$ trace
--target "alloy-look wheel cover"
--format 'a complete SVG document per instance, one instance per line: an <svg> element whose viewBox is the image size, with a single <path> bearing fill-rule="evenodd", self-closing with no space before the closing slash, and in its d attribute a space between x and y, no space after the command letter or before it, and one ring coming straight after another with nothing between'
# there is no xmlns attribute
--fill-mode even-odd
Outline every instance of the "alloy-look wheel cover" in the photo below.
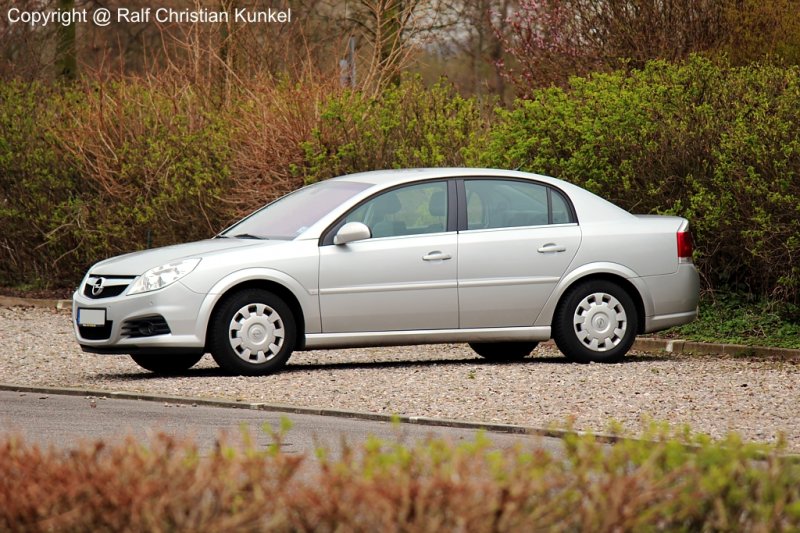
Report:
<svg viewBox="0 0 800 533"><path fill-rule="evenodd" d="M271 360L279 353L284 342L285 332L283 321L279 314L271 307L262 303L253 303L241 307L234 315L229 325L229 343L234 352L243 360L252 364L260 364Z"/></svg>
<svg viewBox="0 0 800 533"><path fill-rule="evenodd" d="M599 292L588 295L578 304L573 317L574 331L580 342L587 348L593 351L602 352L613 349L621 342L627 329L628 323L625 310L620 302L610 294Z"/></svg>

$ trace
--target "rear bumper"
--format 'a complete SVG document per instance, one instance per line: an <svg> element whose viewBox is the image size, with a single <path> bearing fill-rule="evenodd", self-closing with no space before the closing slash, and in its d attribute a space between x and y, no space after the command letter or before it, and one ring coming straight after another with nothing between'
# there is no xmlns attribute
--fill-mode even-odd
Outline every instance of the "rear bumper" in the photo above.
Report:
<svg viewBox="0 0 800 533"><path fill-rule="evenodd" d="M688 312L646 317L645 322L645 333L650 333L663 330L672 327L688 323L694 321L698 315L696 308L695 310Z"/></svg>
<svg viewBox="0 0 800 533"><path fill-rule="evenodd" d="M694 265L690 263L681 263L675 273L666 275L644 277L640 278L645 284L653 305L653 313L645 318L645 324L644 333L650 333L690 322L696 319L699 300L700 285L699 276Z"/></svg>

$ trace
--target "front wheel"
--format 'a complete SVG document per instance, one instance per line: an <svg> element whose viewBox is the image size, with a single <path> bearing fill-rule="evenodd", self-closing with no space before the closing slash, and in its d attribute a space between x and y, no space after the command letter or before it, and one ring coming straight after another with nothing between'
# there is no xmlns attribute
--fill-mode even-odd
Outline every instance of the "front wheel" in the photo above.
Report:
<svg viewBox="0 0 800 533"><path fill-rule="evenodd" d="M203 354L195 355L136 355L130 354L133 361L143 368L157 374L166 375L176 375L184 372L196 364L203 356Z"/></svg>
<svg viewBox="0 0 800 533"><path fill-rule="evenodd" d="M558 307L553 320L553 337L558 347L567 358L580 363L611 363L618 362L623 358L634 342L638 326L638 317L634 303L628 292L615 283L602 280L582 282L569 290Z"/></svg>
<svg viewBox="0 0 800 533"><path fill-rule="evenodd" d="M243 375L263 375L277 371L285 365L294 348L296 335L295 321L292 312L282 299L270 292L262 289L245 289L226 298L214 314L209 325L211 329L211 351L213 357L220 367L229 373Z"/></svg>
<svg viewBox="0 0 800 533"><path fill-rule="evenodd" d="M513 361L522 359L531 353L538 343L532 341L530 342L479 342L469 343L470 347L479 355L487 359L495 361Z"/></svg>

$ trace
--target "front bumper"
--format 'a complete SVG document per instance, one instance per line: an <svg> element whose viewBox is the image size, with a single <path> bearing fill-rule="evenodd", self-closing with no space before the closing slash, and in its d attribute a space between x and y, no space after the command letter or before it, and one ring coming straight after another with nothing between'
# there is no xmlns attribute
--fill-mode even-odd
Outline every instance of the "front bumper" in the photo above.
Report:
<svg viewBox="0 0 800 533"><path fill-rule="evenodd" d="M161 290L129 296L123 295L97 299L91 299L82 294L83 286L73 296L72 318L75 335L83 350L92 353L122 353L126 354L155 353L201 353L205 346L205 326L198 323L198 313L206 295L193 292L179 281ZM130 324L141 319L154 316L163 317L168 327L169 333L158 333L148 336L130 335ZM77 314L79 308L88 309L104 309L106 314L106 324L97 328L78 327Z"/></svg>

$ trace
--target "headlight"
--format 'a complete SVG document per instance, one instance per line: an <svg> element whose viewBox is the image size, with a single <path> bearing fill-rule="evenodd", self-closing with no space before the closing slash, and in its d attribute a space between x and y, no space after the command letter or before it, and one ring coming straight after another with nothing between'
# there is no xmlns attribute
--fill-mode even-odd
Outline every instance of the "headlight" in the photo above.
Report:
<svg viewBox="0 0 800 533"><path fill-rule="evenodd" d="M194 270L200 261L200 258L193 258L173 262L148 270L134 282L127 294L131 295L158 290L168 286L182 278Z"/></svg>

